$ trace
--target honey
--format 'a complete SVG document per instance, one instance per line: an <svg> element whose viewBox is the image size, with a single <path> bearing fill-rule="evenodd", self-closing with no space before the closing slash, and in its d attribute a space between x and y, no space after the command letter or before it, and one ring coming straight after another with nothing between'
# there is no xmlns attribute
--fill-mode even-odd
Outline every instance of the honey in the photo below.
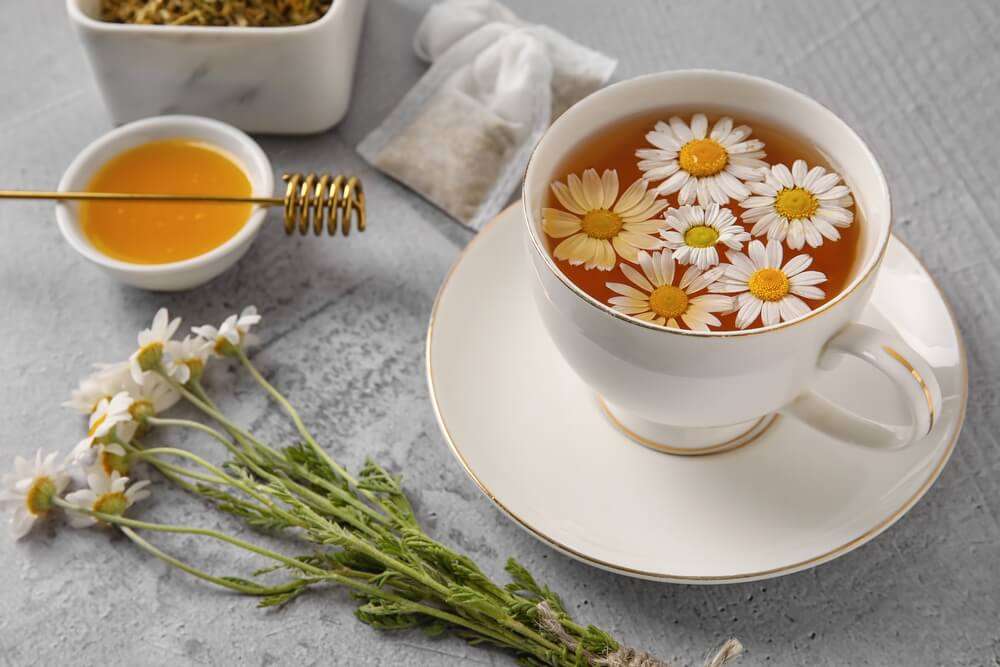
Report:
<svg viewBox="0 0 1000 667"><path fill-rule="evenodd" d="M223 244L240 230L250 217L252 205L190 202L83 202L79 208L82 231L97 250L112 258L136 264L159 264L180 261L201 255ZM102 166L87 186L88 191L99 192L199 195L248 196L252 195L252 184L242 168L223 152L207 144L187 139L170 139L147 143L121 153Z"/></svg>

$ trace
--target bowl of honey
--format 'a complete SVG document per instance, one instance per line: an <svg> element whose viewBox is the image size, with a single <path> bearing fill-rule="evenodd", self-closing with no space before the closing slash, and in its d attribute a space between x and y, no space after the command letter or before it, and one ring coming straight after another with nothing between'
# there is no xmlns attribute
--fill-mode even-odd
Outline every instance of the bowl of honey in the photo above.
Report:
<svg viewBox="0 0 1000 667"><path fill-rule="evenodd" d="M164 291L191 289L223 273L245 254L264 221L267 210L247 203L132 201L61 202L56 209L57 222L64 237L79 253L121 282L144 289ZM73 161L60 182L58 190L142 194L215 195L238 197L271 197L275 183L269 160L256 142L240 130L219 121L193 116L163 116L130 123L114 130L90 144Z"/></svg>

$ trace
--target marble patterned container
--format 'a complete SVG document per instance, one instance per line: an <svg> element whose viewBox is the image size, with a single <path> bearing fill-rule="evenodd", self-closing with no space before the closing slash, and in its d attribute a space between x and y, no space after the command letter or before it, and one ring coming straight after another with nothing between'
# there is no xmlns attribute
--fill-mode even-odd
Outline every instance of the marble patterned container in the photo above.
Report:
<svg viewBox="0 0 1000 667"><path fill-rule="evenodd" d="M81 40L113 123L119 124L162 114L193 114L222 120L251 133L306 134L324 131L340 121L348 109L358 46L367 0L335 0L330 10L319 20L302 26L256 28L140 25L110 23L99 20L100 0L66 0L69 17Z"/></svg>

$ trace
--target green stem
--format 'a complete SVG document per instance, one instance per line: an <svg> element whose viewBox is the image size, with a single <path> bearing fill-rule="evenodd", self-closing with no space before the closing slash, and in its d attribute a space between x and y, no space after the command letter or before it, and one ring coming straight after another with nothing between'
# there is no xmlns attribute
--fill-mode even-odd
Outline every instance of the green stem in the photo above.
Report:
<svg viewBox="0 0 1000 667"><path fill-rule="evenodd" d="M182 561L162 551L139 536L128 526L119 526L120 530L135 544L157 558L191 575L214 584L245 594L254 595L271 595L289 592L303 586L303 582L294 582L275 587L251 586L227 579L211 575Z"/></svg>
<svg viewBox="0 0 1000 667"><path fill-rule="evenodd" d="M158 524L97 512L77 506L57 497L53 502L67 510L84 513L107 523L118 525L123 531L129 528L136 528L160 532L195 535L207 537L221 541L273 560L320 578L343 584L369 596L384 599L398 604L414 613L424 614L467 629L544 660L548 657L545 651L506 633L502 633L464 617L456 615L432 606L413 601L368 584L312 565L214 530L185 526ZM192 575L235 590L234 583L204 573L173 558L142 541L139 545L154 555ZM540 636L535 642L550 650L560 650L557 646ZM129 538L134 541L142 539L130 531Z"/></svg>
<svg viewBox="0 0 1000 667"><path fill-rule="evenodd" d="M155 371L188 401L204 413L222 425L238 440L243 444L248 453L252 450L250 443L267 449L266 445L228 419L222 412L205 402L161 369Z"/></svg>
<svg viewBox="0 0 1000 667"><path fill-rule="evenodd" d="M291 465L278 453L258 441L257 445L274 456L275 462L285 469L313 484L321 487L342 501L352 506L378 523L389 524L391 520L361 501L353 494L337 485L314 474L300 466ZM153 418L151 424L186 426L199 429L226 444L235 455L240 455L223 436L213 429L197 422L186 420ZM334 467L335 471L350 483L357 485L352 478L331 460L324 450L313 440L311 446ZM195 390L204 397L206 406L221 414L212 404L205 391L199 384ZM264 469L253 463L253 469L258 475L274 479L274 475L268 475ZM298 491L316 497L320 497L302 486L288 480ZM358 524L359 528L373 534L377 532L364 524ZM266 383L254 369L255 376ZM297 424L302 423L296 414ZM339 514L342 519L349 520ZM271 391L277 392L272 386ZM241 358L246 359L245 354Z"/></svg>
<svg viewBox="0 0 1000 667"><path fill-rule="evenodd" d="M251 375L270 396L279 404L292 420L300 434L306 441L327 464L332 469L352 485L357 487L357 481L341 466L333 460L326 451L318 444L309 431L298 413L288 400L272 385L268 382L248 358L241 347L236 347L236 356Z"/></svg>
<svg viewBox="0 0 1000 667"><path fill-rule="evenodd" d="M345 541L353 548L367 555L389 569L394 570L425 586L443 603L452 605L452 591L444 584L431 577L425 572L386 554L381 550L362 539L345 531L332 530L328 520L312 512L314 519L321 529L325 529L337 543ZM478 615L485 614L495 621L551 650L560 650L560 647L535 631L509 616L504 609L497 613L491 613L472 608L471 612Z"/></svg>
<svg viewBox="0 0 1000 667"><path fill-rule="evenodd" d="M160 472L176 483L179 483L178 477L185 477L209 484L229 484L225 480L181 467L166 462L153 456L148 455L142 451L136 451L135 455L139 458L148 462L155 466ZM197 493L197 489L191 485L187 485L187 490Z"/></svg>
<svg viewBox="0 0 1000 667"><path fill-rule="evenodd" d="M280 456L271 448L254 437L247 431L245 435L242 429L236 427L232 428L222 425L244 448L248 452L255 451L273 460L277 457L280 461ZM223 414L218 405L214 403L199 380L195 380L189 383L190 392L206 406L218 414Z"/></svg>
<svg viewBox="0 0 1000 667"><path fill-rule="evenodd" d="M319 576L326 575L326 571L298 560L214 530L194 527L151 523L128 518L120 515L112 515L98 512L72 504L61 498L57 497L53 499L53 503L70 511L89 515L106 523L160 532L194 535L208 537L221 541L282 563L290 567Z"/></svg>
<svg viewBox="0 0 1000 667"><path fill-rule="evenodd" d="M167 427L171 426L192 428L207 434L225 446L228 451L235 456L239 456L242 452L237 448L224 436L216 430L204 424L193 420L171 418L149 417L146 419L151 425Z"/></svg>

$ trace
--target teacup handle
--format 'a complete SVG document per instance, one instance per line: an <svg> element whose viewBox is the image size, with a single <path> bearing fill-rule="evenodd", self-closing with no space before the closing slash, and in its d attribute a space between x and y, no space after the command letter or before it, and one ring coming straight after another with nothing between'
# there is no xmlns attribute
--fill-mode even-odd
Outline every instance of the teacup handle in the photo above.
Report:
<svg viewBox="0 0 1000 667"><path fill-rule="evenodd" d="M843 355L854 356L871 364L894 382L909 407L913 424L903 427L883 424L856 414L811 391L806 391L781 410L781 413L795 418L832 437L877 449L898 449L919 440L930 432L941 409L941 392L933 370L925 360L897 337L866 325L851 323L829 341L820 355L819 368L827 370L833 368Z"/></svg>

